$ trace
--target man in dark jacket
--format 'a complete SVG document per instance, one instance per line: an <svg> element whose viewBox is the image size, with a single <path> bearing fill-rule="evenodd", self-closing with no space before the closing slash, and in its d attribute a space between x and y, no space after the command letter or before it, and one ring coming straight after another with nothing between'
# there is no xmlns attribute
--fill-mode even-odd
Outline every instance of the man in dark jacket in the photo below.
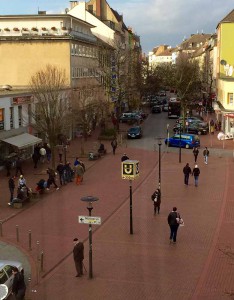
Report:
<svg viewBox="0 0 234 300"><path fill-rule="evenodd" d="M192 172L191 173L191 169L188 162L184 168L183 167L184 179L184 184L187 185L188 185L189 180L189 176Z"/></svg>
<svg viewBox="0 0 234 300"><path fill-rule="evenodd" d="M15 185L14 176L12 176L9 180L8 182L10 194L10 203L9 201L8 205L12 205L12 202L14 197L14 193Z"/></svg>
<svg viewBox="0 0 234 300"><path fill-rule="evenodd" d="M195 161L196 164L197 161L197 156L198 158L199 151L197 147L196 146L193 150L194 157Z"/></svg>
<svg viewBox="0 0 234 300"><path fill-rule="evenodd" d="M18 268L14 267L12 268L12 272L14 275L13 283L12 288L12 294L15 295L15 299L23 300L25 295L26 290L26 286L24 281L24 277L22 273L20 272L19 272Z"/></svg>
<svg viewBox="0 0 234 300"><path fill-rule="evenodd" d="M157 189L156 190L152 195L151 198L152 202L153 200L154 208L154 215L156 215L156 210L158 210L158 215L160 211L161 199L161 193L159 188Z"/></svg>
<svg viewBox="0 0 234 300"><path fill-rule="evenodd" d="M177 218L181 219L180 215L177 211L177 208L175 207L173 207L173 210L169 213L168 218L168 223L170 227L170 244L173 240L173 243L176 243L177 233L179 225L178 221L177 223Z"/></svg>
<svg viewBox="0 0 234 300"><path fill-rule="evenodd" d="M16 171L15 175L17 178L18 172L20 172L20 175L23 175L22 166L22 161L20 157L18 157L16 161Z"/></svg>
<svg viewBox="0 0 234 300"><path fill-rule="evenodd" d="M207 147L206 146L203 152L204 160L205 164L208 164L208 161L209 151Z"/></svg>
<svg viewBox="0 0 234 300"><path fill-rule="evenodd" d="M74 238L73 243L74 241L73 255L76 269L77 273L76 277L81 277L83 274L83 268L84 250L84 246L82 242L77 239L79 238Z"/></svg>
<svg viewBox="0 0 234 300"><path fill-rule="evenodd" d="M196 188L198 185L198 180L200 173L200 168L199 170L198 165L195 165L194 169L193 170L192 175L194 176L195 184Z"/></svg>
<svg viewBox="0 0 234 300"><path fill-rule="evenodd" d="M12 162L11 163L10 159L7 159L5 162L5 167L7 171L7 175L5 176L10 176L11 174L10 170L11 172Z"/></svg>
<svg viewBox="0 0 234 300"><path fill-rule="evenodd" d="M56 169L59 175L60 185L63 186L61 185L65 184L64 172L65 170L64 171L64 166L62 162L60 162L57 167Z"/></svg>
<svg viewBox="0 0 234 300"><path fill-rule="evenodd" d="M47 181L47 190L51 189L50 188L50 185L53 184L55 185L53 186L57 189L55 190L59 190L59 188L56 183L55 180L56 174L54 170L49 168L48 170L47 168L47 173L49 176L48 180Z"/></svg>

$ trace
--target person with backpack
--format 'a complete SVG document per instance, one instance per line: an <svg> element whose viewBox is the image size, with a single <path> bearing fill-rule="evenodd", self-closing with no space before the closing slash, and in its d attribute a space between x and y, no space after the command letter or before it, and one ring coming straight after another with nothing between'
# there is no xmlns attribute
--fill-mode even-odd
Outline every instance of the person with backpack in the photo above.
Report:
<svg viewBox="0 0 234 300"><path fill-rule="evenodd" d="M157 189L156 190L152 195L151 198L152 202L153 200L154 208L154 215L156 215L156 211L158 211L158 215L160 211L161 199L161 193L159 188Z"/></svg>
<svg viewBox="0 0 234 300"><path fill-rule="evenodd" d="M206 164L208 164L208 161L209 151L206 146L203 152L204 160L205 165Z"/></svg>

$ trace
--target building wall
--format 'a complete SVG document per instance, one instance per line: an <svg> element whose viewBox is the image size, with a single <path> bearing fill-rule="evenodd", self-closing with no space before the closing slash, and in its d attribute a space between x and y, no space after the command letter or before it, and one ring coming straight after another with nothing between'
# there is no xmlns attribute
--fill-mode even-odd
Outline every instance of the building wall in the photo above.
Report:
<svg viewBox="0 0 234 300"><path fill-rule="evenodd" d="M225 60L228 65L234 67L234 57L233 53L234 45L234 23L223 23L221 24L220 43L220 64L221 60ZM220 77L226 77L227 75L227 65L222 65L221 64L220 69ZM234 72L233 70L232 75L228 74L228 76L234 78Z"/></svg>
<svg viewBox="0 0 234 300"><path fill-rule="evenodd" d="M52 40L30 40L28 41L1 41L0 48L0 55L1 59L0 78L0 86L7 84L14 86L28 86L31 76L40 69L43 69L46 65L50 64L58 67L59 68L65 69L66 75L68 79L68 84L70 84L70 40L61 41L63 40L56 41Z"/></svg>
<svg viewBox="0 0 234 300"><path fill-rule="evenodd" d="M96 17L87 11L85 9L85 2L79 2L76 6L69 11L69 15L71 15L75 17L83 20L95 26L95 27L91 29L91 30L94 35L102 40L107 43L112 43L114 39L114 32L111 28L106 25Z"/></svg>

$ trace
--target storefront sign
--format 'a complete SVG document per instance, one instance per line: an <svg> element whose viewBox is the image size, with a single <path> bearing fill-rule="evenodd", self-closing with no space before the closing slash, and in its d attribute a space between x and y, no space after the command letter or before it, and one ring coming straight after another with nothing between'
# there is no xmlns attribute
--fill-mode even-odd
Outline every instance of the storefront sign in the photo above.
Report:
<svg viewBox="0 0 234 300"><path fill-rule="evenodd" d="M22 97L13 97L12 100L12 104L15 105L19 105L31 103L33 102L33 96L24 96Z"/></svg>

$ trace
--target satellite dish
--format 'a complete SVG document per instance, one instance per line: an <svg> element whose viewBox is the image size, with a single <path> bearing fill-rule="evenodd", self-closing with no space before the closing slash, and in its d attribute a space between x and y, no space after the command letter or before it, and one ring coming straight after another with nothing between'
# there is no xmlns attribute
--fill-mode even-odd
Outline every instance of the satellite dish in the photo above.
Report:
<svg viewBox="0 0 234 300"><path fill-rule="evenodd" d="M221 60L220 63L220 64L225 66L227 63L225 60Z"/></svg>

